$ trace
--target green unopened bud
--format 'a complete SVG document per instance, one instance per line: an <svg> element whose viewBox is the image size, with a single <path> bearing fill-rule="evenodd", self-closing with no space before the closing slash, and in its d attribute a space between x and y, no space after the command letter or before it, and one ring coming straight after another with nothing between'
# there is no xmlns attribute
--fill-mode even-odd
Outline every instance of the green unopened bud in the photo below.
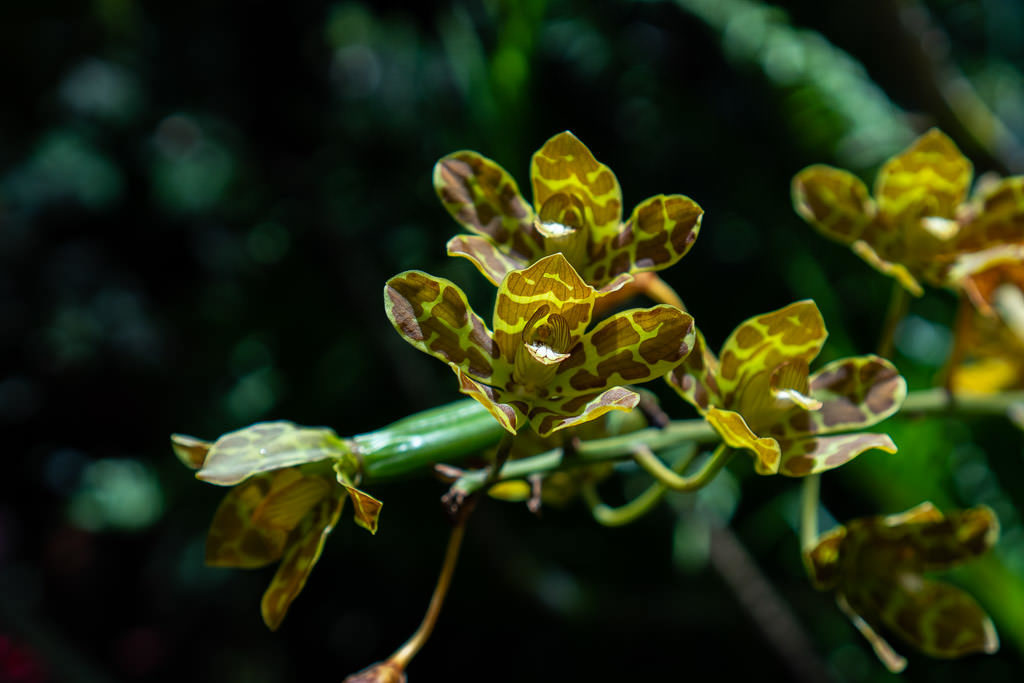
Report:
<svg viewBox="0 0 1024 683"><path fill-rule="evenodd" d="M397 663L388 660L383 662L379 662L357 673L351 675L344 679L343 683L406 683L407 678L404 672Z"/></svg>

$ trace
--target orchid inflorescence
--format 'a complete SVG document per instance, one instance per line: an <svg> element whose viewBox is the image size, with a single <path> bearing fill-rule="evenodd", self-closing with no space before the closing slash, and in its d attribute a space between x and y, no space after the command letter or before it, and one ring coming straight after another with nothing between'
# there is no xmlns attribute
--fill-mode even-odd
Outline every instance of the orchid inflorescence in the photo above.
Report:
<svg viewBox="0 0 1024 683"><path fill-rule="evenodd" d="M468 233L449 239L447 254L469 259L496 289L490 326L470 306L464 292L451 281L413 269L392 277L384 287L385 314L404 341L450 366L459 391L471 398L346 440L327 428L305 428L286 422L259 423L210 442L175 434L174 451L207 482L233 487L216 513L207 541L208 564L251 568L281 562L263 601L264 621L275 630L318 559L325 540L351 499L357 524L375 534L382 503L358 488L431 466L454 482L447 501L457 524L431 609L415 636L388 659L349 680L404 680L406 665L430 633L453 570L465 519L482 489L508 500L509 484L520 483L532 510L554 486L564 494L567 474L588 485L608 473L607 463L632 458L657 479L639 510L671 489L691 491L713 480L735 448L750 452L757 474L804 478L810 493L802 531L805 561L814 586L836 592L838 602L893 671L906 664L877 632L890 632L926 653L944 658L997 649L994 624L966 592L921 576L979 556L995 544L999 525L989 508L942 513L928 502L899 515L856 519L818 536L816 478L872 448L894 454L897 446L887 434L863 432L901 410L908 386L894 365L880 354L843 358L810 370L828 338L825 322L813 300L799 301L741 322L715 356L674 291L656 273L685 257L700 231L704 210L685 195L658 195L641 202L624 222L619 181L575 136L565 131L545 142L530 165L531 202L524 199L513 177L496 163L472 150L443 156L434 169L434 185L443 206ZM933 129L882 167L873 200L860 180L846 171L818 165L801 171L792 183L795 209L819 231L843 243L910 293L921 294L924 283L961 291L964 302L945 382L952 390L988 392L1024 387L1024 274L1024 178L984 179L968 201L972 168L950 139ZM701 421L670 421L632 386L661 378L698 411ZM699 472L686 475L692 459L668 466L654 452L669 445L717 440L721 443ZM442 463L495 448L493 465L469 472ZM637 293L656 300L653 306L605 313ZM650 417L655 429L610 420L622 413Z"/></svg>

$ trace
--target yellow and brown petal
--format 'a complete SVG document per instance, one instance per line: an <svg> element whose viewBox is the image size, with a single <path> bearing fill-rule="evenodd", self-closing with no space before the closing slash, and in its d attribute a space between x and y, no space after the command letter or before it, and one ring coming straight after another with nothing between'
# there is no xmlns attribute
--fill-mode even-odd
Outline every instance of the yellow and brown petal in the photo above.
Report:
<svg viewBox="0 0 1024 683"><path fill-rule="evenodd" d="M808 364L819 352L827 335L820 313L813 301L802 301L745 321L726 339L720 359L714 357L698 333L696 350L667 377L671 386L702 413L729 446L748 450L755 455L755 469L762 474L780 473L790 476L805 476L838 467L871 447L895 453L895 446L887 435L869 434L827 435L853 431L875 424L897 411L906 395L906 383L889 362L876 356L855 357L831 363L812 375Z"/></svg>
<svg viewBox="0 0 1024 683"><path fill-rule="evenodd" d="M847 606L853 617L867 623L858 625L886 662L901 668L904 663L872 629L883 627L922 651L936 657L957 657L976 652L993 653L999 646L993 623L972 597L959 588L924 577L922 573L948 569L986 553L998 539L998 522L990 509L983 506L944 515L929 502L900 514L857 519L822 536L803 556L814 586L821 590L835 590L840 604Z"/></svg>
<svg viewBox="0 0 1024 683"><path fill-rule="evenodd" d="M411 345L450 364L458 377L461 391L481 402L508 431L514 433L528 420L541 435L601 416L609 410L633 408L637 395L620 385L648 381L664 375L685 357L694 342L692 317L666 305L620 312L586 333L599 292L584 282L561 254L552 254L522 270L510 272L499 286L491 333L469 309L461 292L451 283L413 270L391 279L385 288L385 307L394 327Z"/></svg>
<svg viewBox="0 0 1024 683"><path fill-rule="evenodd" d="M474 152L460 151L442 158L434 168L434 186L444 206L455 219L475 235L458 235L448 242L448 254L466 257L497 286L511 270L523 269L546 255L562 253L586 282L603 291L612 292L629 282L631 274L659 270L674 264L688 252L699 232L703 211L694 201L682 195L660 195L647 199L634 209L628 221L622 222L622 194L613 171L595 159L589 149L568 131L550 138L532 157L531 175L534 203L532 207L523 199L513 178L496 163Z"/></svg>

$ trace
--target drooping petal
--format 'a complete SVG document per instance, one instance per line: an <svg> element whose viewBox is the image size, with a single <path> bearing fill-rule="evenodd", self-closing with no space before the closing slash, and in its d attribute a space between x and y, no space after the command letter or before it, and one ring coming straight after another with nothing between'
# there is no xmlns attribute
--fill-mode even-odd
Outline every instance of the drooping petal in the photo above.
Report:
<svg viewBox="0 0 1024 683"><path fill-rule="evenodd" d="M691 199L682 195L659 195L648 199L635 208L629 220L620 226L617 232L594 241L588 266L581 273L586 281L599 288L621 274L661 270L674 264L687 253L698 235L704 211Z"/></svg>
<svg viewBox="0 0 1024 683"><path fill-rule="evenodd" d="M574 347L570 356L559 364L555 377L549 386L554 394L566 397L602 390L611 385L646 382L664 375L679 364L689 353L695 341L695 335L692 317L671 306L661 305L647 309L634 309L617 314L603 321Z"/></svg>
<svg viewBox="0 0 1024 683"><path fill-rule="evenodd" d="M172 434L171 437L172 448L175 454L181 462L191 469L195 470L202 468L213 442L201 440L187 435L179 434Z"/></svg>
<svg viewBox="0 0 1024 683"><path fill-rule="evenodd" d="M543 438L556 431L597 419L612 410L632 410L639 402L639 395L625 387L616 386L599 393L592 393L579 395L559 401L544 400L534 402L530 411L530 421L535 431Z"/></svg>
<svg viewBox="0 0 1024 683"><path fill-rule="evenodd" d="M794 207L801 216L825 236L848 245L861 238L867 226L874 221L875 207L863 182L851 173L825 165L814 165L803 170L794 177L792 187Z"/></svg>
<svg viewBox="0 0 1024 683"><path fill-rule="evenodd" d="M874 425L897 412L906 396L906 382L890 362L872 354L833 361L810 376L810 395L821 401L821 408L811 411L793 411L785 421L778 422L769 430L774 436L796 436L810 434L827 434L857 430Z"/></svg>
<svg viewBox="0 0 1024 683"><path fill-rule="evenodd" d="M277 630L284 618L290 605L301 591L320 556L326 539L335 526L343 508L345 496L337 496L323 499L289 536L286 549L280 564L262 599L261 609L264 622L272 631Z"/></svg>
<svg viewBox="0 0 1024 683"><path fill-rule="evenodd" d="M596 295L594 288L583 281L561 253L557 253L543 258L524 270L511 271L499 287L493 317L494 336L503 358L510 363L514 362L516 355L523 343L523 333L529 322L541 326L549 317L558 316L564 320L568 347L554 351L566 352L582 335L590 321ZM484 377L492 385L505 385L503 381L492 381Z"/></svg>
<svg viewBox="0 0 1024 683"><path fill-rule="evenodd" d="M503 251L487 238L474 235L459 235L450 239L447 245L447 253L451 256L461 256L470 260L493 284L498 285L510 271L528 267L530 263L524 259L514 257Z"/></svg>
<svg viewBox="0 0 1024 683"><path fill-rule="evenodd" d="M592 239L599 241L618 230L622 214L621 190L614 174L609 168L596 160L588 148L569 131L551 137L533 156L531 166L534 205L538 214L543 213L546 202L559 200L554 196L559 194L579 199L585 207L586 219Z"/></svg>
<svg viewBox="0 0 1024 683"><path fill-rule="evenodd" d="M866 241L858 240L851 245L852 250L873 268L884 275L895 278L908 292L915 296L923 296L923 288L913 274L903 264L889 261L879 256L874 247Z"/></svg>
<svg viewBox="0 0 1024 683"><path fill-rule="evenodd" d="M817 356L828 334L821 315L814 301L806 300L793 303L781 309L753 317L739 325L727 339L719 357L718 385L725 407L734 408L737 390L751 378L760 373L769 373L786 361L803 360L808 363Z"/></svg>
<svg viewBox="0 0 1024 683"><path fill-rule="evenodd" d="M711 405L721 405L721 397L717 381L718 361L708 347L702 333L696 329L693 350L687 356L684 361L666 376L667 381L681 396L695 407L703 415Z"/></svg>
<svg viewBox="0 0 1024 683"><path fill-rule="evenodd" d="M252 523L261 527L276 528L290 533L312 508L330 492L332 484L322 476L305 476L294 468L277 471L271 489L252 513Z"/></svg>
<svg viewBox="0 0 1024 683"><path fill-rule="evenodd" d="M461 392L475 399L491 413L503 428L513 434L517 433L519 429L527 420L526 413L529 407L518 401L507 403L505 393L498 389L478 382L465 373L454 364L449 364L459 379Z"/></svg>
<svg viewBox="0 0 1024 683"><path fill-rule="evenodd" d="M705 419L722 436L722 440L728 445L734 448L744 449L752 452L755 458L755 471L760 474L768 475L777 473L779 469L781 450L778 442L774 439L767 437L762 438L749 429L742 415L737 412L710 407L705 415Z"/></svg>
<svg viewBox="0 0 1024 683"><path fill-rule="evenodd" d="M986 613L969 594L951 585L909 573L891 576L874 576L866 577L853 586L847 586L844 592L851 606L866 619L881 623L908 643L925 653L936 657L951 658L979 652L994 653L1000 645L995 629Z"/></svg>
<svg viewBox="0 0 1024 683"><path fill-rule="evenodd" d="M351 448L330 429L302 427L286 420L260 423L223 435L212 444L202 468L196 475L201 480L220 485L234 485L257 473L335 458L352 458Z"/></svg>
<svg viewBox="0 0 1024 683"><path fill-rule="evenodd" d="M879 209L891 226L904 226L925 217L953 218L957 207L964 202L972 179L972 165L949 138L937 129L931 129L919 138L906 150L883 165L876 179L875 196Z"/></svg>
<svg viewBox="0 0 1024 683"><path fill-rule="evenodd" d="M442 158L434 167L434 187L446 210L464 227L491 240L511 257L528 264L543 255L543 242L533 225L534 215L528 203L524 200L514 179L497 163L473 151L459 151Z"/></svg>
<svg viewBox="0 0 1024 683"><path fill-rule="evenodd" d="M342 480L342 484L348 493L354 508L354 520L357 525L375 535L378 527L380 513L382 508L382 502L377 499L347 483Z"/></svg>
<svg viewBox="0 0 1024 683"><path fill-rule="evenodd" d="M508 377L506 365L500 361L499 348L483 321L471 310L463 292L450 281L417 271L408 271L390 279L384 289L385 310L392 324L405 340L420 350L448 363L452 363L475 379L502 384Z"/></svg>
<svg viewBox="0 0 1024 683"><path fill-rule="evenodd" d="M878 449L894 454L898 449L887 434L857 433L844 435L791 439L780 438L778 442L781 449L781 462L777 473L792 477L802 477L827 471L843 465L867 450Z"/></svg>
<svg viewBox="0 0 1024 683"><path fill-rule="evenodd" d="M280 558L284 549L289 530L273 526L259 525L253 522L253 513L270 492L275 479L289 479L288 470L254 476L231 489L218 506L206 539L205 562L211 566L249 568L262 567Z"/></svg>

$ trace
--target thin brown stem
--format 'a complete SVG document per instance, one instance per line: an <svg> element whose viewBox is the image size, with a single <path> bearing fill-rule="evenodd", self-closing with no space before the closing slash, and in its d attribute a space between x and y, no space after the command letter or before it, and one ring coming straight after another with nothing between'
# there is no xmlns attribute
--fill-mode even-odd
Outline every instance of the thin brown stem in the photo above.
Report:
<svg viewBox="0 0 1024 683"><path fill-rule="evenodd" d="M898 281L894 281L891 295L877 350L878 355L884 358L892 358L893 352L894 340L897 328L908 312L911 295Z"/></svg>

